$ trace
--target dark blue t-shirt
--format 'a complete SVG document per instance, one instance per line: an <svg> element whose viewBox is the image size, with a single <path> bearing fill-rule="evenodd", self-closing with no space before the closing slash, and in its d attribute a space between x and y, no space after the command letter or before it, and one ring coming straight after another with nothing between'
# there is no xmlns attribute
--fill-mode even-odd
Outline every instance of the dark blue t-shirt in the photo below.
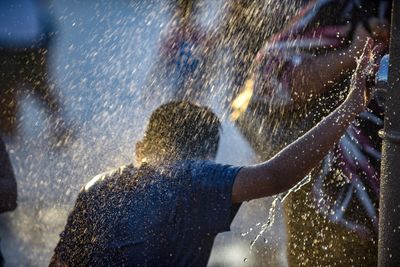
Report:
<svg viewBox="0 0 400 267"><path fill-rule="evenodd" d="M235 178L240 168L227 165L222 165L207 161L183 161L170 166L164 166L156 169L146 166L136 169L132 166L123 167L113 172L97 176L87 184L79 195L74 209L70 215L65 229L55 250L55 257L69 265L162 266L206 266L215 237L218 233L229 230L230 224L237 209L231 202L232 187Z"/></svg>

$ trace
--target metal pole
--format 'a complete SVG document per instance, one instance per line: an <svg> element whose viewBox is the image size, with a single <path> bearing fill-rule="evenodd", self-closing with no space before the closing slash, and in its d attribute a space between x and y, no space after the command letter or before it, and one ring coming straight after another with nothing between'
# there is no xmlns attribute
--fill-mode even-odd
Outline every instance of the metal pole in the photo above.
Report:
<svg viewBox="0 0 400 267"><path fill-rule="evenodd" d="M381 175L380 198L379 232L378 251L378 267L395 266L400 266L400 0L393 0L391 30L389 69L388 88L386 100L384 129L381 134L383 138Z"/></svg>

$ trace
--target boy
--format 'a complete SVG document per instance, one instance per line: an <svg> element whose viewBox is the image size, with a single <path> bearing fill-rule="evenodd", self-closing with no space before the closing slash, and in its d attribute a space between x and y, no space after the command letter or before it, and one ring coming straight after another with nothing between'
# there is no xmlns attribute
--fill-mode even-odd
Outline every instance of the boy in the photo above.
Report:
<svg viewBox="0 0 400 267"><path fill-rule="evenodd" d="M122 167L116 171L96 176L87 184L79 195L74 209L68 219L67 225L55 250L50 266L110 266L206 266L215 235L220 232L229 230L229 225L239 206L244 201L274 195L289 189L301 180L323 157L340 137L349 124L366 106L365 72L373 41L369 41L364 50L362 58L353 78L353 87L345 101L331 114L297 141L288 146L269 161L253 166L238 167L218 164L208 161L215 157L219 140L219 120L209 109L186 102L174 102L160 106L151 116L143 140L138 143L136 149L137 168L130 165Z"/></svg>

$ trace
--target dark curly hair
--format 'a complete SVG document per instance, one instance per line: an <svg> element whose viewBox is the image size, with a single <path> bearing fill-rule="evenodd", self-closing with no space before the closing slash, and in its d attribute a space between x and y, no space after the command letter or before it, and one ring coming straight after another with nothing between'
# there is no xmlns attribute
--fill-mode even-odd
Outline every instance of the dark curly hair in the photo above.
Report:
<svg viewBox="0 0 400 267"><path fill-rule="evenodd" d="M150 161L155 159L162 160L199 159L211 158L215 157L218 148L220 123L219 119L209 108L200 106L190 102L183 101L172 102L162 105L153 112L151 116L141 144L141 148L140 155L141 161Z"/></svg>

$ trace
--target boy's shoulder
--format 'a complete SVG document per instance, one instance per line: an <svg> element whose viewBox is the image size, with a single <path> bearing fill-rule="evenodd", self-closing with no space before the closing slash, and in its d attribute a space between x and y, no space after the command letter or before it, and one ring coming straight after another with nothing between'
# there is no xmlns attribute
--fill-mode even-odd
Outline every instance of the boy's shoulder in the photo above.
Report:
<svg viewBox="0 0 400 267"><path fill-rule="evenodd" d="M235 176L237 167L217 163L213 161L205 160L184 160L169 164L161 164L157 166L143 166L136 168L131 164L122 166L116 169L101 173L95 176L87 183L82 187L81 194L90 195L99 193L102 194L106 191L113 191L114 193L131 189L136 188L140 180L142 180L142 187L158 184L157 181L165 186L167 181L173 186L176 182L179 184L192 184L212 182L219 178L226 176Z"/></svg>
<svg viewBox="0 0 400 267"><path fill-rule="evenodd" d="M119 180L124 180L129 179L134 177L137 171L133 164L128 164L130 165L124 165L116 169L115 169L101 173L95 176L87 183L85 185L82 189L82 191L87 192L99 187L105 183L114 181Z"/></svg>

